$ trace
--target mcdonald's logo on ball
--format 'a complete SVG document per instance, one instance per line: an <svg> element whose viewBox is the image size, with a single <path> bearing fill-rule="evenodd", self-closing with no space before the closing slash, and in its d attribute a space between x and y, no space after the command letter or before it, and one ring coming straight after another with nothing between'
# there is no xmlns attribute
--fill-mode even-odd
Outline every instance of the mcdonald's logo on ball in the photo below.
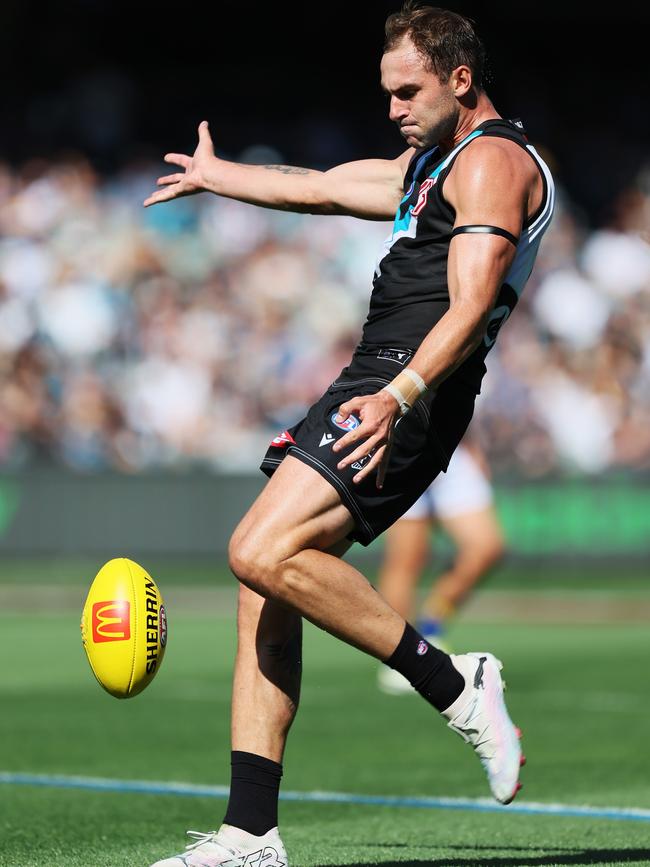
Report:
<svg viewBox="0 0 650 867"><path fill-rule="evenodd" d="M111 641L122 641L130 639L130 603L126 600L95 602L92 607L92 638L95 643Z"/></svg>

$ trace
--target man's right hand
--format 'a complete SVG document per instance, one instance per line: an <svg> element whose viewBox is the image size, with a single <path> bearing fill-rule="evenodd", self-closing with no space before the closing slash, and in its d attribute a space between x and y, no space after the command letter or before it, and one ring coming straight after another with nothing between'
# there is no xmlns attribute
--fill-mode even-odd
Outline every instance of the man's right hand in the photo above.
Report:
<svg viewBox="0 0 650 867"><path fill-rule="evenodd" d="M183 167L184 171L160 177L157 182L158 186L162 188L150 195L143 203L145 207L162 202L204 191L206 189L205 180L209 164L213 162L215 158L213 143L209 131L207 121L202 121L198 128L199 141L193 156L174 153L167 153L164 158L165 162Z"/></svg>

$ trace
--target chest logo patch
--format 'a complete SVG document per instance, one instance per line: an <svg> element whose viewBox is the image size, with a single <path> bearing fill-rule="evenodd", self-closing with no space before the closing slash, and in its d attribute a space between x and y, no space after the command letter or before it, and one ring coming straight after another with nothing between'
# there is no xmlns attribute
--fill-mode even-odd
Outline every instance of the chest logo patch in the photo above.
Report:
<svg viewBox="0 0 650 867"><path fill-rule="evenodd" d="M417 217L426 205L429 191L435 184L437 180L437 176L436 178L428 178L423 181L419 188L418 199L415 205L411 209L411 214Z"/></svg>

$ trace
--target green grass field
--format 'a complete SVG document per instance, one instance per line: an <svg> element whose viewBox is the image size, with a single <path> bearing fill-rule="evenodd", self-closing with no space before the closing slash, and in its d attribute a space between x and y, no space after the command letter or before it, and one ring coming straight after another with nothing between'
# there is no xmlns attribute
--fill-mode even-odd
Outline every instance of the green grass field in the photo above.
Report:
<svg viewBox="0 0 650 867"><path fill-rule="evenodd" d="M104 694L93 679L81 647L78 624L86 577L82 571L59 574L53 564L5 564L0 571L0 636L3 664L0 674L0 772L225 785L229 768L229 689L235 639L228 592L191 606L191 592L177 608L169 601L170 638L164 665L151 687L136 699L122 703ZM489 649L504 658L510 713L522 728L528 760L517 804L531 802L650 809L650 751L648 747L650 631L643 621L565 623L563 593L556 587L557 624L537 621L533 604L528 618L509 619L507 608L498 624L465 617L456 624L450 637L456 649ZM340 792L369 795L481 798L490 795L478 759L417 696L390 698L375 690L375 662L311 627L306 627L303 702L286 752L284 792ZM279 817L292 866L305 865L513 865L650 864L650 822L472 810L285 801ZM16 867L141 867L183 848L185 829L211 830L220 823L226 802L220 799L0 784L0 865ZM167 573L171 600L183 577L192 576L197 593L205 591L208 573L187 566ZM633 604L640 610L650 602L650 588L618 576ZM588 574L568 588L603 603L603 586L590 591ZM509 580L484 591L478 602L493 603Z"/></svg>

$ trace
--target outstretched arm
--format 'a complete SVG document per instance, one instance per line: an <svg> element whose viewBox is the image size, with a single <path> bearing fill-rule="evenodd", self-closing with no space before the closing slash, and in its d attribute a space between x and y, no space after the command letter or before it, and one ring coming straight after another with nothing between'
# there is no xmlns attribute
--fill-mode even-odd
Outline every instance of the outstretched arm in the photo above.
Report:
<svg viewBox="0 0 650 867"><path fill-rule="evenodd" d="M199 125L199 142L193 156L171 153L164 160L185 170L158 178L159 189L144 201L146 206L205 191L268 208L316 214L345 214L373 220L391 220L403 195L403 179L414 149L410 149L394 160L369 159L344 164L324 172L303 168L275 165L247 165L226 161L216 157L206 120Z"/></svg>

